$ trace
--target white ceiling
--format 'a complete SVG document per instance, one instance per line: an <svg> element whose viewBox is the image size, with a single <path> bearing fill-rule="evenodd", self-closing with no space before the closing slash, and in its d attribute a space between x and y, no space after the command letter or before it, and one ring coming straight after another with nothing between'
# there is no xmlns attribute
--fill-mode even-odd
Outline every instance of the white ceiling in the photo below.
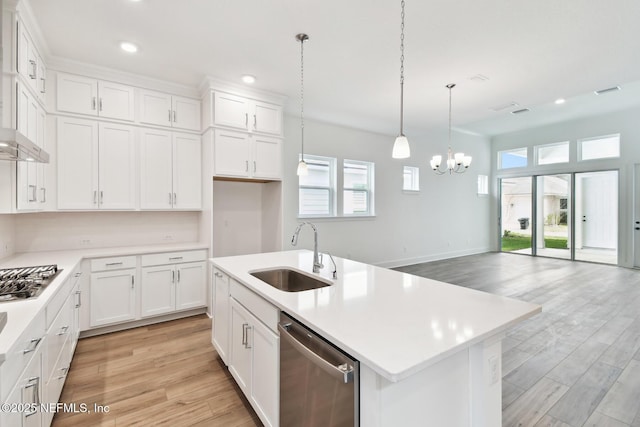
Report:
<svg viewBox="0 0 640 427"><path fill-rule="evenodd" d="M255 87L289 96L288 111L298 114L300 45L294 37L303 31L311 37L305 44L305 115L309 117L388 134L397 134L399 119L399 54L400 0L141 0L29 0L46 40L50 55L100 65L197 87L207 75L237 83L245 72L257 76ZM640 102L640 85L628 83L640 81L640 0L406 0L405 107L406 135L446 124L448 104L447 83L457 83L453 93L453 126L489 135L634 105ZM533 110L520 117L491 109L514 101ZM141 48L135 56L123 53L117 45L124 40L136 43ZM622 91L598 97L591 91L621 85ZM560 107L552 103L559 96L569 101ZM479 74L489 78L485 82L470 79Z"/></svg>

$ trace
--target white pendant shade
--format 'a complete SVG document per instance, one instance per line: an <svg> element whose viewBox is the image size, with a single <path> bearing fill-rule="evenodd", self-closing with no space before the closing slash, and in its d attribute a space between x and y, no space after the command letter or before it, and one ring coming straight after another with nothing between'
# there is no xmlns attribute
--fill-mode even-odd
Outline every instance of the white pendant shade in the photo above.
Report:
<svg viewBox="0 0 640 427"><path fill-rule="evenodd" d="M402 159L410 157L410 148L408 140L404 135L399 135L396 139L394 143L392 153L392 157L396 159Z"/></svg>
<svg viewBox="0 0 640 427"><path fill-rule="evenodd" d="M297 171L297 175L300 176L304 176L308 175L308 167L305 161L304 160L300 160L300 161L298 164Z"/></svg>

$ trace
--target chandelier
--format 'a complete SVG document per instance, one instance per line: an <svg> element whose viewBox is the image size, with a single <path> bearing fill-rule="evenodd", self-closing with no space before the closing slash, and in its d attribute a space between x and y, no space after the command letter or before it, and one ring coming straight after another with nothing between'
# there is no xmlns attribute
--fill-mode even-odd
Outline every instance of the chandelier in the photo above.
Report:
<svg viewBox="0 0 640 427"><path fill-rule="evenodd" d="M439 175L443 175L447 172L452 173L465 173L472 161L472 156L465 156L464 153L460 152L453 154L451 146L451 123L452 111L451 92L455 85L456 84L449 84L445 87L449 89L449 116L448 139L449 144L447 154L446 168L442 169L441 167L442 161L442 155L434 155L431 160L430 164L434 172Z"/></svg>

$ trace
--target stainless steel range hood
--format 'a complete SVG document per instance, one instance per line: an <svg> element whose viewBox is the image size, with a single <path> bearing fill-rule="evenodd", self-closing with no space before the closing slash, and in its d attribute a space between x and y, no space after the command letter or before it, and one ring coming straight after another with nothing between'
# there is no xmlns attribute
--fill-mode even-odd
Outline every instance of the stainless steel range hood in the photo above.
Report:
<svg viewBox="0 0 640 427"><path fill-rule="evenodd" d="M23 134L14 129L1 127L3 114L2 115L3 106L5 99L3 91L3 83L0 78L0 160L19 161L29 161L45 163L49 163L49 155ZM0 41L0 72L3 72L3 58L4 52L3 45L4 41L3 37ZM0 0L0 38L3 33L3 6L4 1ZM3 80L5 76L0 76ZM9 96L8 100L12 99Z"/></svg>

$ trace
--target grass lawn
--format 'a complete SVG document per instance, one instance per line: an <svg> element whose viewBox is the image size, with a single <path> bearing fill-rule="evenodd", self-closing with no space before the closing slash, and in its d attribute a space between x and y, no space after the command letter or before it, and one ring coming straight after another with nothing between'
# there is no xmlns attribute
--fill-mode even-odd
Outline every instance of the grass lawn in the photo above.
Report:
<svg viewBox="0 0 640 427"><path fill-rule="evenodd" d="M502 236L502 251L513 251L532 247L531 246L531 236L511 233L507 236ZM567 239L565 238L553 237L555 238L545 238L545 247L550 248L567 249Z"/></svg>

